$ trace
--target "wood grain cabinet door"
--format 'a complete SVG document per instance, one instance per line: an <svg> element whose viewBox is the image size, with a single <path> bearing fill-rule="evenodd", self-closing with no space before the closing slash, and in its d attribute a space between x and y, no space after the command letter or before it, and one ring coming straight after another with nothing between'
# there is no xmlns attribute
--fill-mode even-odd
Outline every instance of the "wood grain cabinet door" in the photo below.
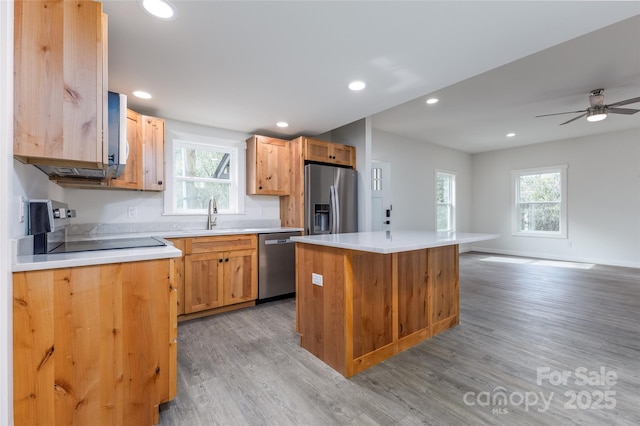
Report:
<svg viewBox="0 0 640 426"><path fill-rule="evenodd" d="M327 163L332 163L330 148L331 142L319 141L320 140L306 139L306 154L305 159L311 161L315 161Z"/></svg>
<svg viewBox="0 0 640 426"><path fill-rule="evenodd" d="M332 144L331 151L332 162L335 164L349 166L355 168L355 147L337 144Z"/></svg>
<svg viewBox="0 0 640 426"><path fill-rule="evenodd" d="M143 189L142 169L142 117L138 112L127 109L127 134L128 154L125 168L120 177L109 180L109 185L114 187L132 189L138 190Z"/></svg>
<svg viewBox="0 0 640 426"><path fill-rule="evenodd" d="M175 396L177 328L171 266L168 259L13 273L13 297L14 425L149 425L157 423L158 404Z"/></svg>
<svg viewBox="0 0 640 426"><path fill-rule="evenodd" d="M165 187L164 177L165 161L165 123L163 119L147 116L142 116L143 123L142 128L144 184L144 190L153 191L164 191Z"/></svg>
<svg viewBox="0 0 640 426"><path fill-rule="evenodd" d="M254 248L249 250L242 250L232 251L225 253L224 270L224 275L225 279L223 289L223 299L224 305L229 305L257 299L257 269L256 265L257 259L257 253Z"/></svg>
<svg viewBox="0 0 640 426"><path fill-rule="evenodd" d="M355 168L355 147L340 144L331 142L306 138L305 156L305 160L329 164L333 164Z"/></svg>
<svg viewBox="0 0 640 426"><path fill-rule="evenodd" d="M185 313L191 313L218 307L222 306L222 289L225 253L223 252L213 252L209 253L198 253L185 256Z"/></svg>
<svg viewBox="0 0 640 426"><path fill-rule="evenodd" d="M14 156L24 163L43 164L71 167L103 168L108 162L107 144L103 142L103 126L106 119L107 83L105 53L107 48L106 27L107 20L103 16L101 3L89 1L16 1L14 8L14 151Z"/></svg>
<svg viewBox="0 0 640 426"><path fill-rule="evenodd" d="M283 196L290 194L290 170L291 172L289 142L285 140L256 135L247 140L247 194L254 195L279 195Z"/></svg>

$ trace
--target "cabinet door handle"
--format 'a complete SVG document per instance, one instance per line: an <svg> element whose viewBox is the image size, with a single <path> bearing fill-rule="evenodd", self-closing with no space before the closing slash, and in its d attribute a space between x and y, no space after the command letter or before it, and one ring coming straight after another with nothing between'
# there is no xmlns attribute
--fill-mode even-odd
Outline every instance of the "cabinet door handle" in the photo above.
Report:
<svg viewBox="0 0 640 426"><path fill-rule="evenodd" d="M219 263L222 263L223 261L222 257L220 260L219 258Z"/></svg>
<svg viewBox="0 0 640 426"><path fill-rule="evenodd" d="M229 262L229 258L227 258L226 257L225 262Z"/></svg>
<svg viewBox="0 0 640 426"><path fill-rule="evenodd" d="M158 185L162 185L163 181L158 181L157 183Z"/></svg>

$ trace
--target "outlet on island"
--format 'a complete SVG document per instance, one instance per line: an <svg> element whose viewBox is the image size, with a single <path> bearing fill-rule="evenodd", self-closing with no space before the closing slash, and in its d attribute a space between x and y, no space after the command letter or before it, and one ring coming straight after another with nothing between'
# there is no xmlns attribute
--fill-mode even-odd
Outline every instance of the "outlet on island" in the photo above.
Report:
<svg viewBox="0 0 640 426"><path fill-rule="evenodd" d="M137 207L133 206L129 206L127 212L128 219L129 218L136 218L137 216Z"/></svg>
<svg viewBox="0 0 640 426"><path fill-rule="evenodd" d="M323 276L319 274L313 273L312 274L312 284L319 286L323 286Z"/></svg>

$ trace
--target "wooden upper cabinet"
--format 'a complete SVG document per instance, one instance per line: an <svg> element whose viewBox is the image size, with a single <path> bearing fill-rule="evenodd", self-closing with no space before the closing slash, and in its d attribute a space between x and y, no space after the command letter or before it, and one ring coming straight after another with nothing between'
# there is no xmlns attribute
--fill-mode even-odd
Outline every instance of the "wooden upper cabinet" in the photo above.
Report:
<svg viewBox="0 0 640 426"><path fill-rule="evenodd" d="M355 147L340 144L327 141L305 138L305 160L310 161L347 166L353 168L356 166L355 159Z"/></svg>
<svg viewBox="0 0 640 426"><path fill-rule="evenodd" d="M37 1L15 0L14 8L14 156L24 163L87 168L104 168L108 164L107 139L103 132L107 119L107 36L107 18L102 12L102 3L87 1Z"/></svg>
<svg viewBox="0 0 640 426"><path fill-rule="evenodd" d="M109 186L130 189L135 189L139 190L143 189L143 181L142 177L143 173L142 166L143 155L142 150L142 117L138 112L127 109L127 136L128 154L125 167L123 173L117 178L109 180Z"/></svg>
<svg viewBox="0 0 640 426"><path fill-rule="evenodd" d="M138 190L159 191L164 191L165 145L165 128L163 119L143 115L128 109L127 114L127 132L128 154L125 169L119 178L109 180L109 187Z"/></svg>
<svg viewBox="0 0 640 426"><path fill-rule="evenodd" d="M290 192L290 161L289 142L281 139L255 135L247 140L247 175L246 190L248 195L288 195Z"/></svg>
<svg viewBox="0 0 640 426"><path fill-rule="evenodd" d="M165 123L163 119L142 115L143 169L143 189L150 191L163 191L165 187Z"/></svg>

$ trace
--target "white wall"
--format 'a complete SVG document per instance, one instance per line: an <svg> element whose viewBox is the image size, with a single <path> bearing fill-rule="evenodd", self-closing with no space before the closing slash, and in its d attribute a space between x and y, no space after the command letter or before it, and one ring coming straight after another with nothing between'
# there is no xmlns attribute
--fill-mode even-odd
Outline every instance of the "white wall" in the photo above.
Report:
<svg viewBox="0 0 640 426"><path fill-rule="evenodd" d="M640 130L631 130L534 145L473 155L473 218L472 229L476 232L500 233L501 239L474 244L474 248L500 253L558 259L640 267ZM510 170L567 164L568 239L511 236L511 195Z"/></svg>
<svg viewBox="0 0 640 426"><path fill-rule="evenodd" d="M53 199L62 202L66 201L65 189L51 182L45 174L35 167L31 165L24 164L14 159L12 160L13 180L13 194L10 200L9 218L11 226L11 234L12 238L18 238L28 234L28 220L26 216L24 222L19 223L19 210L20 196L23 196L25 200L34 199ZM25 209L29 209L25 201Z"/></svg>
<svg viewBox="0 0 640 426"><path fill-rule="evenodd" d="M106 224L124 224L185 222L206 224L206 215L179 216L175 215L164 215L163 198L164 194L156 192L62 188L50 182L44 174L34 167L16 163L17 182L14 186L14 196L16 207L11 210L17 210L17 201L18 195L24 195L30 198L51 198L68 203L69 207L77 211L77 217L71 220L72 225L97 223ZM279 199L275 196L245 196L245 213L233 215L218 215L218 225L231 224L238 227L238 222L258 220L279 221ZM172 138L177 137L184 139L185 135L193 135L200 138L218 138L243 142L250 136L246 134L171 120L166 120L166 129L167 149L170 149ZM128 218L128 207L136 207L137 214L135 218ZM241 176L245 175L245 164L244 159L239 163ZM244 184L240 190L244 191Z"/></svg>
<svg viewBox="0 0 640 426"><path fill-rule="evenodd" d="M13 421L12 383L13 379L12 346L12 285L11 262L11 237L12 232L11 209L11 202L6 202L0 210L0 269L0 419L0 425L10 425ZM0 131L0 200L12 200L12 195L13 113L13 96L9 95L13 93L13 1L0 1L0 57L4 59L0 63Z"/></svg>
<svg viewBox="0 0 640 426"><path fill-rule="evenodd" d="M435 230L435 169L449 171L456 173L456 216L457 232L471 232L471 181L472 163L470 154L423 142L405 138L378 130L374 128L372 135L372 160L387 162L391 163L391 199L393 207L391 221L391 230Z"/></svg>

